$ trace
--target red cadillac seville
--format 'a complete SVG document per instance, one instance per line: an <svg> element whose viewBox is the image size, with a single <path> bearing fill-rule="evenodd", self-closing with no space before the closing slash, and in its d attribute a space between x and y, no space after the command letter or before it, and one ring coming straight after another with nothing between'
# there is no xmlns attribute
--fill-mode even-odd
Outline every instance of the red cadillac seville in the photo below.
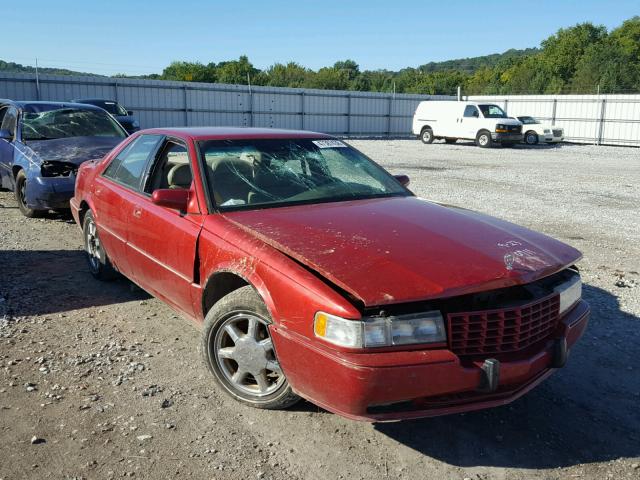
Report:
<svg viewBox="0 0 640 480"><path fill-rule="evenodd" d="M331 136L303 131L233 128L173 128L140 131L127 139L102 160L84 163L79 170L71 211L82 229L91 272L97 279L108 280L119 272L203 327L202 348L205 362L219 385L236 400L261 408L285 408L303 397L331 411L353 419L379 421L440 415L502 405L519 397L564 365L570 348L585 331L590 307L581 298L581 280L575 265L581 255L577 250L542 234L482 214L417 198L406 188L408 177L391 175L358 151Z"/></svg>

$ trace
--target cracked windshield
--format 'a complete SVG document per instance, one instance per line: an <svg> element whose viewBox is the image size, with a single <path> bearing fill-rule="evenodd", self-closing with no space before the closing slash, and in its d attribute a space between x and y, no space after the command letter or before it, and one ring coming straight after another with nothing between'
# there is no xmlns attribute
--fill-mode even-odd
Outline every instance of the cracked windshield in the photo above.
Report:
<svg viewBox="0 0 640 480"><path fill-rule="evenodd" d="M121 127L110 117L106 113L98 111L66 109L58 109L35 113L25 112L22 118L22 138L27 141L42 140L48 140L72 137L126 137Z"/></svg>
<svg viewBox="0 0 640 480"><path fill-rule="evenodd" d="M411 194L398 181L362 154L337 139L252 139L248 140L220 140L201 142L200 148L206 167L209 187L216 205L222 210L231 210L281 206L303 203L315 203L364 199L393 196L406 196Z"/></svg>

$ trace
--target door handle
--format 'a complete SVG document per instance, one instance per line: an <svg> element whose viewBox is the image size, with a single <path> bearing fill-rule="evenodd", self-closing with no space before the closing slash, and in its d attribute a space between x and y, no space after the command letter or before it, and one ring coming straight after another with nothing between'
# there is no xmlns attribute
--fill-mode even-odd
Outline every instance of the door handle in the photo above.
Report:
<svg viewBox="0 0 640 480"><path fill-rule="evenodd" d="M141 218L142 214L142 209L141 207L136 205L133 209L133 216L136 218Z"/></svg>

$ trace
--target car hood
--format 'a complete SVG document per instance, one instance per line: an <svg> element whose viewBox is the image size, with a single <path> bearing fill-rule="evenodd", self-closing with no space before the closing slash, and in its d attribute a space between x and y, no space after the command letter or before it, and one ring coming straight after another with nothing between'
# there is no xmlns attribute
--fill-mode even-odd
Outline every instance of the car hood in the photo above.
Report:
<svg viewBox="0 0 640 480"><path fill-rule="evenodd" d="M230 212L223 215L231 222L322 276L331 283L348 292L369 306L447 297L527 283L559 271L580 259L581 255L576 249L544 235L492 217L460 208L445 206L414 197L390 198Z"/></svg>
<svg viewBox="0 0 640 480"><path fill-rule="evenodd" d="M36 156L39 161L54 161L67 162L79 165L85 161L102 158L125 138L118 137L71 137L50 140L38 140L28 141L26 145Z"/></svg>

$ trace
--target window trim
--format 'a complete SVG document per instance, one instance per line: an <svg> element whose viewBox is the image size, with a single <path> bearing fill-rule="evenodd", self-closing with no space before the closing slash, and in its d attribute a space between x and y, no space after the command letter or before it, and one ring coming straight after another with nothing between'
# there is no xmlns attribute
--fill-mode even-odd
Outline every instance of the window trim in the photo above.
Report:
<svg viewBox="0 0 640 480"><path fill-rule="evenodd" d="M142 181L145 177L148 166L151 158L155 158L157 154L159 146L163 144L163 142L166 137L161 134L141 134L128 143L109 161L100 174L100 177L104 178L126 189L139 194L145 194L143 190L141 190L142 185ZM154 136L160 137L156 145L150 152L145 160L145 165L142 172L142 175L138 181L137 186L128 185L111 176L105 174L111 164L126 150L133 147L133 145L139 141L144 137L152 137ZM119 171L120 167L119 165L115 173Z"/></svg>

